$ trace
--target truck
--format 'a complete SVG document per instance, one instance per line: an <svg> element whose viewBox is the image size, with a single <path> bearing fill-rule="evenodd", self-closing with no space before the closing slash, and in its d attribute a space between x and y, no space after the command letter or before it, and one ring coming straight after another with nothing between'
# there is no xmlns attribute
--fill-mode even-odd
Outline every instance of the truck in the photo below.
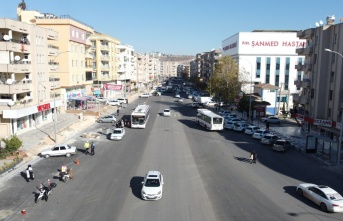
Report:
<svg viewBox="0 0 343 221"><path fill-rule="evenodd" d="M210 101L212 101L212 97L208 96L201 96L199 95L195 97L195 101L199 103L204 104Z"/></svg>

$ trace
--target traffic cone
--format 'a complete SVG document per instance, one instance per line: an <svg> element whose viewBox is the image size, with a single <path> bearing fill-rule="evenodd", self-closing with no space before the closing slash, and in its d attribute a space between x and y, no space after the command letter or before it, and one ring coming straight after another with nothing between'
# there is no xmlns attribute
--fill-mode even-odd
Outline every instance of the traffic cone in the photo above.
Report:
<svg viewBox="0 0 343 221"><path fill-rule="evenodd" d="M75 162L77 166L78 165L80 164L78 157Z"/></svg>
<svg viewBox="0 0 343 221"><path fill-rule="evenodd" d="M24 216L26 214L26 210L22 210L21 212Z"/></svg>

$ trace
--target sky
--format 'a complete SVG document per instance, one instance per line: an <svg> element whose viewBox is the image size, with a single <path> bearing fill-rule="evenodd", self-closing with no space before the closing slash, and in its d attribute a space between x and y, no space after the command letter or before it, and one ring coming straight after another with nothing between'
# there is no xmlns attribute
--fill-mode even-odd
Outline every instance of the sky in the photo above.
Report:
<svg viewBox="0 0 343 221"><path fill-rule="evenodd" d="M206 52L222 47L222 41L239 32L250 32L254 30L302 30L315 27L315 23L321 20L326 24L326 17L332 15L336 17L335 23L339 23L339 18L343 18L343 0L300 0L237 0L233 1L227 0L100 0L94 1L88 0L25 0L27 10L34 10L44 13L51 13L57 16L68 15L75 19L92 26L95 31L109 35L119 40L121 44L133 45L135 52L141 53L158 52L175 55L190 55L194 56L198 53ZM16 7L23 0L0 0L0 17L16 19Z"/></svg>

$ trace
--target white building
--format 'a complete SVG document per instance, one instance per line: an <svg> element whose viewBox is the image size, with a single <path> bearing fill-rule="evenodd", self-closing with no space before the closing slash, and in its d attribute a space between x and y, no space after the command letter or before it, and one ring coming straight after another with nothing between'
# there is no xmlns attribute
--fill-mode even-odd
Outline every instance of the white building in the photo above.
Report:
<svg viewBox="0 0 343 221"><path fill-rule="evenodd" d="M128 45L117 45L117 57L116 55L117 61L117 75L116 79L118 85L123 85L123 91L129 92L131 89L130 90L131 84L131 79L136 79L135 75L136 73L136 68L134 50L132 46Z"/></svg>
<svg viewBox="0 0 343 221"><path fill-rule="evenodd" d="M266 83L276 86L280 89L276 91L277 96L276 100L281 102L274 102L267 100L268 98L261 95L263 100L268 101L272 105L267 107L267 114L277 114L277 110L285 106L288 111L291 108L293 103L292 98L292 93L299 93L300 88L297 88L293 81L297 80L301 80L304 72L296 70L295 65L304 63L304 56L298 56L296 52L296 48L301 48L305 46L306 42L305 40L300 40L297 36L297 31L254 31L252 32L240 32L222 41L222 55L236 58L239 65L239 69L241 73L245 73L243 78L247 85L241 89L246 93L251 93L255 92L253 85Z"/></svg>

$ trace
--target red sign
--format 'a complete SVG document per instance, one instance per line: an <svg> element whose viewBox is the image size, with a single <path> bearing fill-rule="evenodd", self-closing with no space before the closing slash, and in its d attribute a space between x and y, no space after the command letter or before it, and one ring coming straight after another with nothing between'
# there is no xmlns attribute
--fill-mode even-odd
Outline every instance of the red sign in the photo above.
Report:
<svg viewBox="0 0 343 221"><path fill-rule="evenodd" d="M108 84L104 83L103 86L104 89L107 90L121 91L122 89L122 85L118 85Z"/></svg>
<svg viewBox="0 0 343 221"><path fill-rule="evenodd" d="M45 104L37 106L37 108L39 112L44 111L50 109L50 103L46 103L48 104Z"/></svg>

